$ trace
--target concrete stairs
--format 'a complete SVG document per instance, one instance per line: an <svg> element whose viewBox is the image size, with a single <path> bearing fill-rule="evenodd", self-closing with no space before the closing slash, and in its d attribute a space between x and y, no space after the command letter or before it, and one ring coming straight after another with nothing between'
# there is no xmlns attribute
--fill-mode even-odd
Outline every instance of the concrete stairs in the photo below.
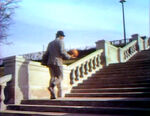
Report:
<svg viewBox="0 0 150 116"><path fill-rule="evenodd" d="M53 100L22 100L21 105L15 105L11 104L7 106L7 111L0 112L0 116L57 116L61 115L66 116L150 116L150 54L150 50L146 50L148 51L143 51L139 53L133 58L129 62L116 64L112 64L97 72L89 78L82 83L72 89L71 93L67 94L65 98L61 99Z"/></svg>

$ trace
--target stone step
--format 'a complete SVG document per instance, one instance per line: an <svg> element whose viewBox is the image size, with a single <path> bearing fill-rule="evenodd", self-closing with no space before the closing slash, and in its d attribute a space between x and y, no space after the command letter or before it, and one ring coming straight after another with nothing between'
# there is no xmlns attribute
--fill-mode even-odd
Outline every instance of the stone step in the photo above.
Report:
<svg viewBox="0 0 150 116"><path fill-rule="evenodd" d="M150 109L148 108L128 108L112 107L101 107L85 106L57 106L41 105L9 105L8 108L10 110L24 111L28 111L45 112L57 112L74 113L79 113L83 114L81 113L97 114L111 114L122 115L120 114L125 115L125 114L128 115L143 115L147 114L148 116L150 113Z"/></svg>
<svg viewBox="0 0 150 116"><path fill-rule="evenodd" d="M150 77L139 77L141 76L136 77L132 77L128 76L130 77L124 77L126 78L120 77L115 76L113 77L110 76L106 77L91 77L86 80L84 80L84 82L87 81L92 81L90 82L99 81L97 82L104 81L111 81L109 82L114 81L121 81L119 82L128 81L139 81L137 80L141 81L145 81L149 79Z"/></svg>
<svg viewBox="0 0 150 116"><path fill-rule="evenodd" d="M96 114L88 114L74 113L64 113L50 112L38 112L24 111L17 111L8 110L4 111L0 111L0 116L100 116ZM113 115L100 115L103 116L115 116ZM116 116L120 116L122 115L118 115Z"/></svg>
<svg viewBox="0 0 150 116"><path fill-rule="evenodd" d="M147 79L145 78L150 78L150 75L145 75L147 74L143 75L145 74L141 75L143 74L139 75L135 74L130 75L132 74L128 75L126 74L118 75L120 74L116 74L112 75L114 74L110 75L105 75L95 74L93 75L87 79L91 79L92 77L92 79L97 78L104 78L117 79L131 79L140 78Z"/></svg>
<svg viewBox="0 0 150 116"><path fill-rule="evenodd" d="M150 66L149 67L150 63L145 63L139 64L137 63L133 64L129 64L125 63L123 64L119 63L117 64L110 64L109 67L105 67L105 68L110 69L115 69L113 68L117 69L118 67L118 69L127 68L136 68L134 67L140 68L144 67L149 68Z"/></svg>
<svg viewBox="0 0 150 116"><path fill-rule="evenodd" d="M131 61L123 63L116 63L108 65L110 66L115 66L113 65L117 66L120 65L118 66L122 65L120 66L131 65L135 65L139 64L137 65L146 64L150 64L150 60L140 60L136 61Z"/></svg>
<svg viewBox="0 0 150 116"><path fill-rule="evenodd" d="M121 66L117 65L119 66L114 65L112 66L104 67L104 71L106 69L107 70L111 70L112 68L112 70L117 69L120 70L118 69L123 70L130 68L128 69L133 69L134 71L135 68L140 69L149 69L150 68L150 64L145 64L147 65L142 64L144 65L140 65L136 64L138 65L127 65L123 66L119 65Z"/></svg>
<svg viewBox="0 0 150 116"><path fill-rule="evenodd" d="M94 89L72 89L71 93L102 93L113 92L117 93L115 92L150 92L150 88L148 87L134 87L130 88L108 88Z"/></svg>
<svg viewBox="0 0 150 116"><path fill-rule="evenodd" d="M150 68L148 69L135 69L137 70L133 69L127 69L123 70L119 69L111 69L113 70L109 69L101 71L99 71L95 74L100 74L105 73L110 74L114 73L114 74L127 73L134 73L139 71L140 72L150 72Z"/></svg>
<svg viewBox="0 0 150 116"><path fill-rule="evenodd" d="M117 76L93 76L88 78L88 80L92 81L93 79L93 81L98 80L123 80L121 81L126 80L146 80L150 78L150 76L149 75L145 76L142 75L138 76L128 76L122 77L124 76L119 76L115 75Z"/></svg>
<svg viewBox="0 0 150 116"><path fill-rule="evenodd" d="M98 72L95 74L131 74L137 72L137 74L141 74L142 72L142 74L147 73L145 74L150 74L150 69L148 70L138 70L134 71L136 70L128 71L124 70L126 71L112 71L114 70L106 71Z"/></svg>
<svg viewBox="0 0 150 116"><path fill-rule="evenodd" d="M135 67L138 69L149 69L150 68L150 64L142 64L130 65L126 64L126 65L115 64L114 66L114 64L110 64L109 66L103 68L103 70L107 69L105 70L109 69L113 69L111 70L118 69L119 70L120 69L121 70L130 68L128 69L135 69ZM117 65L118 65L118 66L117 67Z"/></svg>
<svg viewBox="0 0 150 116"><path fill-rule="evenodd" d="M135 67L140 69L141 68L145 68L143 67L148 68L150 67L150 65L149 67L150 63L139 63L141 64L137 63L133 64L127 64L130 62L127 63L123 63L109 64L109 65L104 67L104 69L116 69L129 68L133 68L134 70Z"/></svg>
<svg viewBox="0 0 150 116"><path fill-rule="evenodd" d="M134 71L136 70L130 71L127 70L123 71L112 71L114 70L106 71L108 70L104 71L96 72L95 74L107 75L105 74L109 75L107 74L131 74L135 73L140 74L150 74L150 69L146 70L138 70Z"/></svg>
<svg viewBox="0 0 150 116"><path fill-rule="evenodd" d="M68 100L66 97L65 99L59 100L60 99L56 100L23 100L21 104L28 105L47 105L68 106L88 106L105 107L129 107L133 108L131 107L142 108L150 108L150 99L146 99L142 98L138 99L139 98L134 98L130 99L132 98L116 99L96 99L98 100L94 99L76 99Z"/></svg>
<svg viewBox="0 0 150 116"><path fill-rule="evenodd" d="M126 66L124 67L131 66L144 66L142 65L148 66L149 63L150 65L150 61L146 61L142 60L144 61L134 61L136 62L132 61L133 62L129 61L131 62L119 63L115 63L109 64L110 69L111 67L122 66L120 67Z"/></svg>
<svg viewBox="0 0 150 116"><path fill-rule="evenodd" d="M144 83L136 84L132 83L134 84L107 84L99 85L101 84L93 85L88 85L84 84L77 86L73 87L73 89L91 89L104 88L115 88L126 87L124 88L131 87L150 87L150 83Z"/></svg>
<svg viewBox="0 0 150 116"><path fill-rule="evenodd" d="M118 75L113 76L109 75L111 76L106 76L96 75L92 75L92 77L89 77L87 80L88 81L89 80L90 81L94 80L93 81L97 80L101 81L99 80L146 80L150 78L150 76L149 75L145 76L146 75L142 76L144 75L134 76L125 76L125 78L122 74L122 76L116 76ZM86 81L86 80L85 80L85 81Z"/></svg>
<svg viewBox="0 0 150 116"><path fill-rule="evenodd" d="M146 65L132 66L124 65L126 66L120 66L118 69L115 65L113 66L108 66L103 68L102 70L111 70L109 69L116 70L122 70L127 69L125 70L131 69L135 69L136 66L136 69L149 69L150 68L149 64L146 64Z"/></svg>
<svg viewBox="0 0 150 116"><path fill-rule="evenodd" d="M141 76L139 75L143 76L146 75L150 75L150 72L132 72L120 73L122 72L118 73L120 72L114 73L115 72L109 73L110 72L106 73L101 73L103 72L94 74L92 75L96 76L100 76L98 75L103 76L108 76L106 75L117 76L115 75L120 76Z"/></svg>
<svg viewBox="0 0 150 116"><path fill-rule="evenodd" d="M129 83L127 84L132 83L138 83L136 84L141 83L150 83L150 79L144 79L140 78L142 79L123 79L125 80L121 79L123 80L115 79L102 79L98 81L91 81L87 80L83 81L84 82L77 85L81 85L84 84L90 85L103 84L111 84L109 83L114 84L124 84Z"/></svg>
<svg viewBox="0 0 150 116"><path fill-rule="evenodd" d="M35 112L27 111L16 111L10 110L6 110L4 111L0 111L0 116L61 116L66 114L67 113L63 113L51 112L46 112L48 113L44 112L39 112L33 111Z"/></svg>
<svg viewBox="0 0 150 116"><path fill-rule="evenodd" d="M119 92L121 93L117 93L111 92L113 93L74 93L66 94L66 97L131 97L129 98L134 97L138 97L136 98L141 97L149 98L150 96L150 92L123 92L125 93Z"/></svg>

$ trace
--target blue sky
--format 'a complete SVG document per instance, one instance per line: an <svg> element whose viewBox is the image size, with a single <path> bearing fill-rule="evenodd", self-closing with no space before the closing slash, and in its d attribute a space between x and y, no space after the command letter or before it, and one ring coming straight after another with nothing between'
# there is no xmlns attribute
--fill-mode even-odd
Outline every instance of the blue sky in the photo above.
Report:
<svg viewBox="0 0 150 116"><path fill-rule="evenodd" d="M121 39L123 38L122 21L122 16L121 5L118 0L23 0L18 4L20 5L15 14L13 18L15 23L10 27L10 35L7 40L14 43L8 46L6 45L1 45L0 48L1 52L0 57L4 57L13 55L17 55L27 53L41 51L43 50L43 45L47 48L47 44L55 38L55 34L57 30L64 30L66 36L65 41L65 45L67 49L78 48L83 48L93 46L95 46L95 42L102 39L109 40L107 41ZM128 0L125 4L126 25L127 31L127 37L135 33L139 33L141 35L149 35L149 0Z"/></svg>

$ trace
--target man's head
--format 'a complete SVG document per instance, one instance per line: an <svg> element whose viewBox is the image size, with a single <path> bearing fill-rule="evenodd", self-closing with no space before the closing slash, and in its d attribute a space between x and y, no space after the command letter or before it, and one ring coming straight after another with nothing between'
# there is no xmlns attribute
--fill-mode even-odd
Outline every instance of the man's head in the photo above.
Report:
<svg viewBox="0 0 150 116"><path fill-rule="evenodd" d="M63 39L65 36L63 31L57 31L56 35L56 39L57 38Z"/></svg>

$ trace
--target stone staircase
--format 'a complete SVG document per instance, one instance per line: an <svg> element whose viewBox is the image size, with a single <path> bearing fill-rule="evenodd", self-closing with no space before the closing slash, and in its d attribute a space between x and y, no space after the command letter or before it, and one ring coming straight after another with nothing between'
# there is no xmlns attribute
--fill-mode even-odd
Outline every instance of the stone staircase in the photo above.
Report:
<svg viewBox="0 0 150 116"><path fill-rule="evenodd" d="M22 100L21 104L17 105L10 104L7 106L7 110L0 112L0 116L56 116L60 115L69 116L150 116L150 54L150 50L146 50L141 52L140 52L132 58L126 63L110 64L109 66L102 69L94 74L86 80L85 80L77 86L73 87L71 93L66 94L65 98L54 100Z"/></svg>

